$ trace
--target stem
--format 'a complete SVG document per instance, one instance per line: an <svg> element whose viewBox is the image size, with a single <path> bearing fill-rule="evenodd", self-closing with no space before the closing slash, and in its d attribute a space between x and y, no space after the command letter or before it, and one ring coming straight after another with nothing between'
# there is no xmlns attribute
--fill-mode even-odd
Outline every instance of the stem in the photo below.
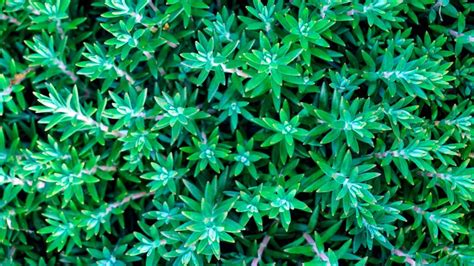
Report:
<svg viewBox="0 0 474 266"><path fill-rule="evenodd" d="M405 257L405 263L407 263L412 266L415 266L416 264L416 262L414 258L410 255L398 249L394 249L392 250L392 254L393 254L400 257ZM422 264L427 264L427 262L426 260L422 260Z"/></svg>
<svg viewBox="0 0 474 266"><path fill-rule="evenodd" d="M320 252L318 249L316 244L314 240L309 234L305 232L303 235L303 236L307 242L312 248L313 251L316 255L318 257L323 261L326 262L326 265L330 266L329 258L327 256L324 252Z"/></svg>
<svg viewBox="0 0 474 266"><path fill-rule="evenodd" d="M150 52L146 51L143 51L143 53L147 59L147 60L151 60L153 57L153 56Z"/></svg>
<svg viewBox="0 0 474 266"><path fill-rule="evenodd" d="M413 206L413 210L417 213L422 215L426 214L426 211L421 208L417 206Z"/></svg>
<svg viewBox="0 0 474 266"><path fill-rule="evenodd" d="M460 33L454 30L451 29L447 31L452 35L452 36L456 38L464 36L464 34L462 33Z"/></svg>
<svg viewBox="0 0 474 266"><path fill-rule="evenodd" d="M13 86L20 84L26 77L29 73L36 69L35 67L28 67L28 68L23 71L23 72L16 74L10 82L9 86L6 88L1 92L0 91L0 96L8 96L12 93L13 89Z"/></svg>
<svg viewBox="0 0 474 266"><path fill-rule="evenodd" d="M56 59L55 62L56 66L65 74L71 79L74 83L77 82L78 78L72 71L68 70L64 62L58 59Z"/></svg>
<svg viewBox="0 0 474 266"><path fill-rule="evenodd" d="M8 21L8 22L16 25L19 26L21 25L20 21L19 21L15 18L2 13L1 15L0 13L0 20L3 20Z"/></svg>
<svg viewBox="0 0 474 266"><path fill-rule="evenodd" d="M258 265L261 260L263 253L265 250L267 246L269 241L270 241L271 237L267 235L266 234L264 238L262 241L259 246L258 251L257 257L252 260L251 266L258 266Z"/></svg>
<svg viewBox="0 0 474 266"><path fill-rule="evenodd" d="M30 5L28 5L28 10L33 14L37 16L38 16L42 13L41 12Z"/></svg>
<svg viewBox="0 0 474 266"><path fill-rule="evenodd" d="M125 71L114 65L114 69L118 76L126 79L129 85L133 87L136 81L134 79L130 74ZM141 91L143 88L137 85L136 87L135 85L135 89L137 89L137 91Z"/></svg>
<svg viewBox="0 0 474 266"><path fill-rule="evenodd" d="M6 181L1 182L4 184L8 183L14 186L24 186L26 185L31 186L33 185L33 181L31 180L27 180L21 179L17 177L12 177L14 178L10 178ZM43 188L44 188L45 184L43 181L38 181L35 186L37 187L35 188L39 190Z"/></svg>
<svg viewBox="0 0 474 266"><path fill-rule="evenodd" d="M58 32L62 40L63 39L65 38L65 34L64 30L61 25L61 21L58 19L56 19L56 29Z"/></svg>
<svg viewBox="0 0 474 266"><path fill-rule="evenodd" d="M346 14L349 16L353 16L355 14L360 13L364 13L362 12L361 12L355 9L353 9L349 10Z"/></svg>
<svg viewBox="0 0 474 266"><path fill-rule="evenodd" d="M250 76L246 73L241 70L234 68L227 68L226 65L222 64L221 65L221 66L224 72L229 73L234 73L241 77L246 78L250 78Z"/></svg>
<svg viewBox="0 0 474 266"><path fill-rule="evenodd" d="M201 132L201 136L204 144L208 143L207 142L207 136L205 132Z"/></svg>
<svg viewBox="0 0 474 266"><path fill-rule="evenodd" d="M142 16L139 15L133 12L131 16L134 17L136 22L147 28L150 32L155 33L159 30L158 29L156 26L150 26L142 22ZM172 48L176 48L178 45L167 40L166 39L166 44ZM154 5L152 2L152 0L150 0L149 3L150 6ZM156 10L154 10L155 12L158 11L158 10L155 5ZM160 39L164 39L163 37L159 36ZM152 8L153 10L153 7Z"/></svg>
<svg viewBox="0 0 474 266"><path fill-rule="evenodd" d="M397 150L393 151L389 151L374 153L368 155L376 158L381 159L385 158L389 156L396 157L403 157L404 159L408 159L408 158L403 150L399 151L395 151Z"/></svg>
<svg viewBox="0 0 474 266"><path fill-rule="evenodd" d="M432 178L433 177L438 178L442 180L445 180L450 178L451 176L450 174L444 173L427 172L419 171L418 173L419 175Z"/></svg>
<svg viewBox="0 0 474 266"><path fill-rule="evenodd" d="M25 79L28 74L37 69L34 67L28 67L28 68L23 71L23 72L16 74L15 75L13 79L10 83L11 86L16 85L20 83Z"/></svg>
<svg viewBox="0 0 474 266"><path fill-rule="evenodd" d="M117 167L115 166L110 166L102 165L100 166L96 165L92 168L87 170L85 170L82 172L89 175L93 175L94 174L99 170L106 172L113 172L117 171Z"/></svg>
<svg viewBox="0 0 474 266"><path fill-rule="evenodd" d="M164 118L164 115L157 115L155 116L145 116L144 118L146 119L158 121Z"/></svg>
<svg viewBox="0 0 474 266"><path fill-rule="evenodd" d="M102 131L106 133L110 134L116 137L123 137L127 135L127 131L126 130L122 130L120 131L116 130L110 131L110 128L106 125L102 123L98 122L91 118L86 116L79 112L63 107L64 108L59 108L55 111L60 112L65 114L70 117L75 118L80 121L86 124L86 125L90 125L98 128Z"/></svg>
<svg viewBox="0 0 474 266"><path fill-rule="evenodd" d="M328 5L324 5L321 9L320 14L321 12L321 17L324 19L326 17L326 13L330 6Z"/></svg>
<svg viewBox="0 0 474 266"><path fill-rule="evenodd" d="M148 4L153 11L156 12L158 11L158 9L153 2L153 0L149 0Z"/></svg>
<svg viewBox="0 0 474 266"><path fill-rule="evenodd" d="M466 34L458 32L454 30L451 29L447 31L455 38L463 37ZM470 36L468 38L468 42L470 43L474 43L474 37Z"/></svg>
<svg viewBox="0 0 474 266"><path fill-rule="evenodd" d="M14 246L12 246L9 251L9 256L12 260L16 251L16 247Z"/></svg>
<svg viewBox="0 0 474 266"><path fill-rule="evenodd" d="M128 203L133 200L135 200L155 194L155 192L136 192L138 193L134 193L126 197L120 201L112 203L107 207L104 214L107 215L115 209L124 205Z"/></svg>
<svg viewBox="0 0 474 266"><path fill-rule="evenodd" d="M166 41L167 45L171 47L172 48L176 48L178 45L169 41Z"/></svg>
<svg viewBox="0 0 474 266"><path fill-rule="evenodd" d="M132 85L136 82L135 81L131 75L125 71L116 66L114 66L114 69L118 76L120 77L124 77L130 85Z"/></svg>

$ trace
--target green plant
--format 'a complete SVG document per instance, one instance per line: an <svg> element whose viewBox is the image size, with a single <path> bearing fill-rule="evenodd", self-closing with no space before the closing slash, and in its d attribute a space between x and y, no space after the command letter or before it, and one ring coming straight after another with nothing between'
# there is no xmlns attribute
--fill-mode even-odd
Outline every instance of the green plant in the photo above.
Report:
<svg viewBox="0 0 474 266"><path fill-rule="evenodd" d="M474 56L474 5L468 1L430 0L371 0L367 1L329 0L104 0L0 0L0 215L0 265L363 265L472 265L474 261L474 221L472 211L474 196Z"/></svg>

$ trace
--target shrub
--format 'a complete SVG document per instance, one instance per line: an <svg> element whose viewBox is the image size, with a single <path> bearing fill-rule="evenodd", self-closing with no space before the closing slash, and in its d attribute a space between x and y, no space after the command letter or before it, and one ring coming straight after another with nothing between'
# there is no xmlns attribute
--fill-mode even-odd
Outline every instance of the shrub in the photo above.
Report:
<svg viewBox="0 0 474 266"><path fill-rule="evenodd" d="M471 265L474 261L473 207L474 193L473 143L474 35L473 4L468 1L430 0L376 0L360 1L334 0L250 1L224 0L93 0L0 0L0 265L132 265L258 265L268 264L287 265Z"/></svg>

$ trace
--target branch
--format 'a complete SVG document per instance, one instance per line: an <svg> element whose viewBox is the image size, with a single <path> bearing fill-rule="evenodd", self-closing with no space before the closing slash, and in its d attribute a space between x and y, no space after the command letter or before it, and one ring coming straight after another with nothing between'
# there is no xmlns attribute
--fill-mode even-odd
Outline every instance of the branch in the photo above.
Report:
<svg viewBox="0 0 474 266"><path fill-rule="evenodd" d="M133 200L136 200L145 197L150 196L155 194L155 192L136 192L138 193L134 193L126 197L120 201L112 203L109 205L107 207L104 213L104 215L107 215L115 209L124 205L128 203Z"/></svg>
<svg viewBox="0 0 474 266"><path fill-rule="evenodd" d="M267 246L269 241L270 241L271 237L267 235L265 235L265 236L261 243L258 249L258 256L252 260L251 266L258 266L259 263L262 257L263 253Z"/></svg>
<svg viewBox="0 0 474 266"><path fill-rule="evenodd" d="M393 249L392 251L392 255L393 254L400 257L405 257L405 261L403 262L410 264L408 265L415 266L416 264L416 262L414 258L410 255L398 249ZM422 264L427 264L429 263L425 260L422 260Z"/></svg>
<svg viewBox="0 0 474 266"><path fill-rule="evenodd" d="M8 254L11 259L13 259L14 255L16 251L16 247L14 246L12 246L9 251L9 254Z"/></svg>
<svg viewBox="0 0 474 266"><path fill-rule="evenodd" d="M394 150L396 151L389 151L381 152L370 154L367 156L372 156L376 158L381 159L385 158L390 155L390 156L395 157L402 157L406 159L408 158L403 151L398 151Z"/></svg>
<svg viewBox="0 0 474 266"><path fill-rule="evenodd" d="M56 21L56 29L58 32L62 40L63 39L65 38L65 34L64 30L61 25L61 21L58 19L54 20Z"/></svg>
<svg viewBox="0 0 474 266"><path fill-rule="evenodd" d="M314 240L309 234L305 232L303 235L303 236L307 242L312 248L313 251L316 255L318 257L323 261L327 263L325 264L329 266L332 264L330 264L328 256L323 252L320 252L318 249Z"/></svg>
<svg viewBox="0 0 474 266"><path fill-rule="evenodd" d="M16 74L15 75L13 79L11 80L10 84L11 86L20 84L26 77L29 73L37 69L35 68L37 67L28 67L28 68L23 71L23 72Z"/></svg>
<svg viewBox="0 0 474 266"><path fill-rule="evenodd" d="M153 56L150 52L146 51L143 51L143 53L147 59L147 60L151 60L153 57Z"/></svg>
<svg viewBox="0 0 474 266"><path fill-rule="evenodd" d="M114 65L114 69L118 76L121 77L125 78L130 86L135 87L136 90L137 88L137 91L141 91L143 88L137 85L135 86L136 81L134 79L130 74L125 71Z"/></svg>
<svg viewBox="0 0 474 266"><path fill-rule="evenodd" d="M346 12L348 13L345 13L349 16L353 16L355 14L362 14L363 12L357 10L353 8L354 9L352 9Z"/></svg>
<svg viewBox="0 0 474 266"><path fill-rule="evenodd" d="M448 31L450 35L454 37L455 38L457 38L465 36L465 34L463 33L461 33L451 29L448 30ZM474 43L474 38L473 36L469 36L468 38L468 42L470 43Z"/></svg>
<svg viewBox="0 0 474 266"><path fill-rule="evenodd" d="M166 40L166 44L172 48L176 48L178 45L169 41ZM161 37L159 38L163 38L163 39L165 38Z"/></svg>
<svg viewBox="0 0 474 266"><path fill-rule="evenodd" d="M148 4L153 11L156 12L158 11L158 9L153 2L153 0L149 0L148 3Z"/></svg>
<svg viewBox="0 0 474 266"><path fill-rule="evenodd" d="M413 210L417 213L423 215L427 214L426 213L426 211L417 206L413 206Z"/></svg>
<svg viewBox="0 0 474 266"><path fill-rule="evenodd" d="M401 257L405 257L405 262L412 266L415 266L416 264L415 260L409 255L405 253L398 249L394 249L393 251L392 249L392 253L397 256Z"/></svg>
<svg viewBox="0 0 474 266"><path fill-rule="evenodd" d="M64 107L56 109L57 112L60 112L65 114L70 117L74 118L86 124L86 125L90 125L98 128L102 131L106 133L110 134L116 137L122 137L126 136L127 132L126 130L122 130L120 131L116 130L110 131L110 128L106 125L102 123L98 122L91 118L86 116L79 112L77 112L68 108Z"/></svg>
<svg viewBox="0 0 474 266"><path fill-rule="evenodd" d="M26 77L29 73L36 69L35 67L28 67L28 68L23 71L23 72L16 74L10 82L9 86L1 92L0 91L0 96L8 96L12 93L13 89L13 86L20 84Z"/></svg>
<svg viewBox="0 0 474 266"><path fill-rule="evenodd" d="M144 115L146 116L141 116L145 119L149 120L153 120L158 121L164 118L164 115L148 116Z"/></svg>
<svg viewBox="0 0 474 266"><path fill-rule="evenodd" d="M33 181L31 180L25 180L18 177L12 177L6 176L9 177L7 180L2 181L2 184L4 184L8 183L14 186L23 186L27 185L29 186L33 186ZM43 181L39 181L35 184L37 190L44 188L45 184Z"/></svg>
<svg viewBox="0 0 474 266"><path fill-rule="evenodd" d="M1 15L0 13L0 20L3 20L16 25L19 26L21 25L20 21L19 21L15 18L2 13Z"/></svg>
<svg viewBox="0 0 474 266"><path fill-rule="evenodd" d="M113 172L117 171L117 167L116 166L96 165L93 168L89 169L83 171L83 173L90 175L92 175L94 174L99 170L106 172Z"/></svg>
<svg viewBox="0 0 474 266"><path fill-rule="evenodd" d="M147 24L142 22L143 17L141 15L134 13L132 13L131 17L135 18L135 21L143 26L149 30L153 33L156 33L159 29L158 27L154 26L147 25ZM167 40L161 36L159 36L159 38L165 40L167 45L171 47L172 48L176 48L178 45ZM154 5L150 0L149 3L150 6ZM155 12L158 11L158 10L155 5L156 10L154 10ZM153 10L153 7L152 8Z"/></svg>
<svg viewBox="0 0 474 266"><path fill-rule="evenodd" d="M132 76L125 71L116 66L114 66L114 69L118 76L120 77L124 77L130 85L132 85L136 82L135 81Z"/></svg>
<svg viewBox="0 0 474 266"><path fill-rule="evenodd" d="M236 68L227 68L226 65L222 64L221 65L221 66L224 72L229 73L234 73L241 77L246 78L250 78L250 76L246 73L241 70L240 70Z"/></svg>
<svg viewBox="0 0 474 266"><path fill-rule="evenodd" d="M464 36L464 34L462 33L460 33L454 30L451 29L447 31L452 35L452 36L456 38Z"/></svg>
<svg viewBox="0 0 474 266"><path fill-rule="evenodd" d="M57 59L54 61L57 67L73 81L74 83L77 82L78 78L72 71L68 70L64 62L58 59Z"/></svg>
<svg viewBox="0 0 474 266"><path fill-rule="evenodd" d="M37 16L41 15L41 12L33 7L34 6L28 5L27 8L32 14Z"/></svg>

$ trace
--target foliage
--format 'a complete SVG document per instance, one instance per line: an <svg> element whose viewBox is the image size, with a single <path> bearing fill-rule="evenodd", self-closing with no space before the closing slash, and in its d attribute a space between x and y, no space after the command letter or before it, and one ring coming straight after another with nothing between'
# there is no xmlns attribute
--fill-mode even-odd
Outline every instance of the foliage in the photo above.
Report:
<svg viewBox="0 0 474 266"><path fill-rule="evenodd" d="M472 265L474 261L474 221L472 212L474 197L474 27L473 4L464 0L369 0L365 1L331 0L103 0L0 0L0 225L0 265L304 265Z"/></svg>

